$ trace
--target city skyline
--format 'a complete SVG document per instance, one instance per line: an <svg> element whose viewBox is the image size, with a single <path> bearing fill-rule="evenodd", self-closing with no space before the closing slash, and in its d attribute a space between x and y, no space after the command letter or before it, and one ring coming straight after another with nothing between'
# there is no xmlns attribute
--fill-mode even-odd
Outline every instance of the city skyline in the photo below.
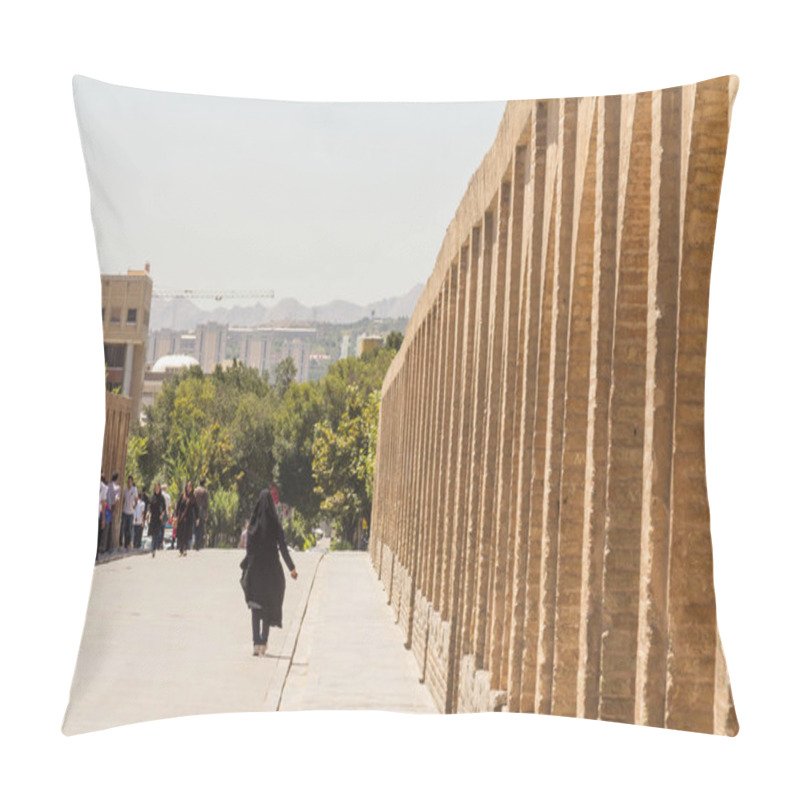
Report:
<svg viewBox="0 0 800 800"><path fill-rule="evenodd" d="M94 227L109 234L98 238L97 249L101 273L120 274L149 262L156 289L177 289L274 292L273 302L292 297L309 306L337 299L362 304L406 293L415 284L426 283L459 199L495 137L505 102L439 103L300 103L222 98L146 91L75 77L74 90L92 196ZM197 300L207 308L215 301Z"/></svg>

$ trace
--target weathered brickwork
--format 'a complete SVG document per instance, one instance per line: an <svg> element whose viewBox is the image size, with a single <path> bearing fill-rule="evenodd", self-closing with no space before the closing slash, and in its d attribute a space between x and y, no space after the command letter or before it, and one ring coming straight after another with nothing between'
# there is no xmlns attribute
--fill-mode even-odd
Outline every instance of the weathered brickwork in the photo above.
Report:
<svg viewBox="0 0 800 800"><path fill-rule="evenodd" d="M126 464L129 432L132 415L132 403L131 398L111 392L106 392L106 405L105 426L101 467L101 472L108 482L114 473L118 473L122 484ZM113 522L109 547L116 548L119 543L121 514L122 504L118 503Z"/></svg>
<svg viewBox="0 0 800 800"><path fill-rule="evenodd" d="M709 280L716 219L736 78L725 77L693 85L636 95L509 102L494 144L471 180L383 387L371 537L372 560L439 709L448 713L505 710L574 716L730 735L738 731L725 659L717 630L704 459L704 382Z"/></svg>

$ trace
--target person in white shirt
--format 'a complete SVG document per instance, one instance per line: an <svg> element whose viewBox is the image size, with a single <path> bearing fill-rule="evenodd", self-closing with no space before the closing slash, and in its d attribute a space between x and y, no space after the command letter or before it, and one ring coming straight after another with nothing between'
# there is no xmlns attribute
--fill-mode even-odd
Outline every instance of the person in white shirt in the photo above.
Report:
<svg viewBox="0 0 800 800"><path fill-rule="evenodd" d="M171 520L172 515L171 498L169 494L162 485L161 492L163 494L166 507L166 511L165 528L167 524L172 525ZM170 549L174 549L174 542L175 536L174 527L170 527L170 533L171 537L169 542L170 546ZM166 530L164 535L166 536ZM166 544L166 538L165 540L165 546Z"/></svg>
<svg viewBox="0 0 800 800"><path fill-rule="evenodd" d="M105 508L105 525L102 543L101 544L101 552L106 552L111 549L113 541L113 526L116 509L120 494L120 488L117 482L118 478L118 473L112 473L111 482L107 485Z"/></svg>
<svg viewBox="0 0 800 800"><path fill-rule="evenodd" d="M133 514L133 528L134 532L133 545L134 549L141 549L144 518L146 511L146 505L142 497L139 495Z"/></svg>
<svg viewBox="0 0 800 800"><path fill-rule="evenodd" d="M124 493L122 515L122 519L120 537L120 545L123 546L123 539L125 549L129 549L131 544L133 517L134 512L138 499L138 491L135 486L133 476L128 475L127 487Z"/></svg>
<svg viewBox="0 0 800 800"><path fill-rule="evenodd" d="M98 533L96 555L99 556L101 550L103 534L105 527L105 515L107 486L105 476L101 474L99 497L99 510Z"/></svg>

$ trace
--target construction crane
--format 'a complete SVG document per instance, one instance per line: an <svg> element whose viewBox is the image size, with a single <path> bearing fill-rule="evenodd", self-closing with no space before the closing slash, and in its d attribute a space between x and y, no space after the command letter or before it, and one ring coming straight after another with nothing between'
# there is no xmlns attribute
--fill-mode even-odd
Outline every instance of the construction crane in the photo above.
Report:
<svg viewBox="0 0 800 800"><path fill-rule="evenodd" d="M174 289L158 287L154 287L153 292L154 297L166 299L171 298L200 299L212 299L218 302L227 299L264 298L274 298L274 291L270 290L246 290L242 291L228 290L207 290L185 289Z"/></svg>
<svg viewBox="0 0 800 800"><path fill-rule="evenodd" d="M183 298L188 300L203 299L211 299L217 302L228 299L274 298L274 290L245 290L241 291L231 290L208 290L186 289L175 289L164 287L153 287L153 297L161 299ZM172 313L172 327L175 328L177 321L177 306L173 306Z"/></svg>

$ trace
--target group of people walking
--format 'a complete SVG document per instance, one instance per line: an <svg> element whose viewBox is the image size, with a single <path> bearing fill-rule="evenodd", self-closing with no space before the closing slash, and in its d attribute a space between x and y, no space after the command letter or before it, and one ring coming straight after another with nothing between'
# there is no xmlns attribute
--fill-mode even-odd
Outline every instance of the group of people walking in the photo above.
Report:
<svg viewBox="0 0 800 800"><path fill-rule="evenodd" d="M173 516L171 498L158 481L154 483L151 496L139 491L132 476L128 476L127 486L123 492L118 484L119 474L114 472L110 482L106 483L105 476L101 476L100 488L97 557L113 549L113 526L118 503L122 500L122 511L120 523L119 548L126 550L141 548L144 524L148 524L153 558L158 549L163 549L165 528L172 522L173 528L173 548L176 542L181 556L185 556L193 540L196 551L202 549L205 542L205 531L209 513L209 498L204 479L200 481L199 489L194 490L192 481L188 481L179 499Z"/></svg>
<svg viewBox="0 0 800 800"><path fill-rule="evenodd" d="M97 556L111 549L114 514L121 497L123 502L120 532L120 546L126 549L141 547L144 522L148 522L153 557L163 546L165 528L171 519L180 556L185 558L194 536L194 547L199 550L203 547L209 507L209 496L202 479L196 491L191 480L187 481L172 514L171 498L158 481L154 483L151 496L139 491L132 476L128 476L126 490L122 491L118 482L118 473L114 473L108 483L101 475ZM242 538L247 552L240 565L242 572L241 581L246 603L251 613L254 657L265 655L270 627L282 627L282 611L286 582L279 556L283 558L292 578L297 580L297 570L289 552L284 532L277 511L277 487L261 491Z"/></svg>
<svg viewBox="0 0 800 800"><path fill-rule="evenodd" d="M199 551L204 546L205 534L205 527L208 519L209 503L208 494L202 479L198 488L194 489L193 482L189 479L178 501L175 512L174 525L180 556L185 556L194 536L194 548Z"/></svg>

